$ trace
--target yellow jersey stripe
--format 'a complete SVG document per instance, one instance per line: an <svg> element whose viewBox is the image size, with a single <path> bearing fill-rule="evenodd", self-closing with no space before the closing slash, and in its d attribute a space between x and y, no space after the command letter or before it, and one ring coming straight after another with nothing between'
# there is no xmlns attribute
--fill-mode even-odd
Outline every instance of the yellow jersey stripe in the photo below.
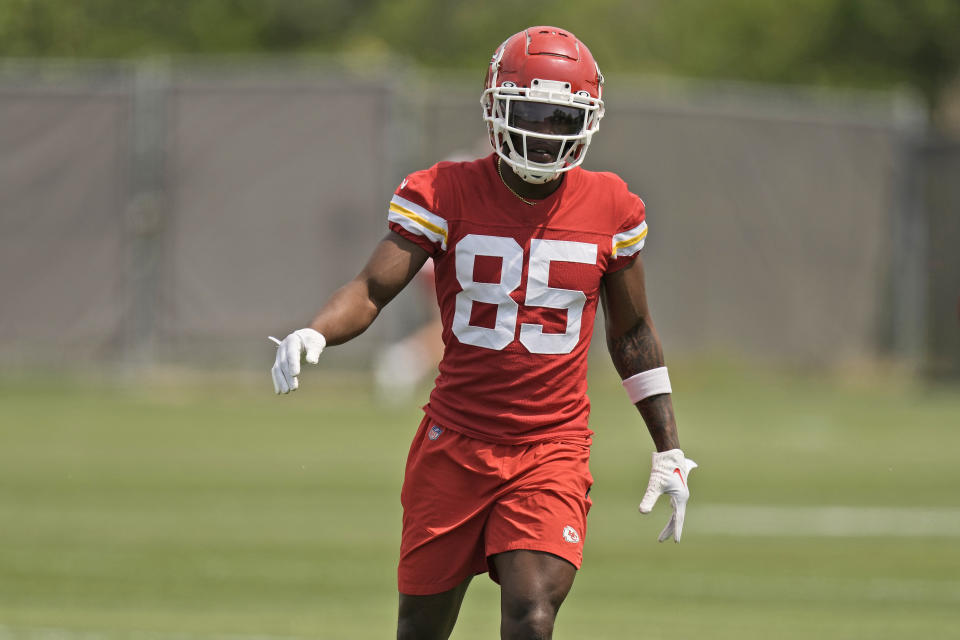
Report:
<svg viewBox="0 0 960 640"><path fill-rule="evenodd" d="M616 257L619 255L633 255L642 249L644 240L647 236L648 230L646 223L642 222L640 225L628 231L617 234L613 237L612 248L612 257Z"/></svg>
<svg viewBox="0 0 960 640"><path fill-rule="evenodd" d="M448 229L447 220L433 213L416 203L405 199L395 193L390 202L388 213L388 220L402 227L411 233L422 236L431 241L439 243L443 251L447 250Z"/></svg>
<svg viewBox="0 0 960 640"><path fill-rule="evenodd" d="M442 236L445 242L447 238L447 230L439 226L435 225L423 217L391 201L389 208L390 211L403 216L415 222L419 225L437 234Z"/></svg>
<svg viewBox="0 0 960 640"><path fill-rule="evenodd" d="M648 230L644 229L640 234L628 240L620 241L615 244L614 249L615 254L617 250L631 246L642 240L646 237Z"/></svg>

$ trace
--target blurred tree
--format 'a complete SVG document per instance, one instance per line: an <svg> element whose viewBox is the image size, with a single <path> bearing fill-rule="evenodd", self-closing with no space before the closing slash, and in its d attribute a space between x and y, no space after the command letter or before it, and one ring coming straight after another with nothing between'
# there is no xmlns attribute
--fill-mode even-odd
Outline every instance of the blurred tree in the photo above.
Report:
<svg viewBox="0 0 960 640"><path fill-rule="evenodd" d="M605 70L642 72L787 83L811 83L863 87L886 87L907 83L925 96L933 110L940 104L945 87L959 76L960 62L960 0L816 0L788 4L777 0L593 0L589 3L566 0L490 1L452 0L140 0L5 0L0 6L0 56L127 57L166 53L321 52L362 51L377 59L397 55L431 67L477 69L501 40L530 24L557 24L571 29L589 44Z"/></svg>
<svg viewBox="0 0 960 640"><path fill-rule="evenodd" d="M818 43L822 67L829 63L839 81L855 82L858 77L865 77L878 84L896 80L911 84L924 95L933 107L939 104L944 89L957 78L960 67L960 3L956 0L925 0L906 2L895 0L837 0L831 3L830 20Z"/></svg>
<svg viewBox="0 0 960 640"><path fill-rule="evenodd" d="M960 73L960 2L954 0L810 0L800 3L783 3L776 0L715 0L707 3L694 0L658 1L658 28L645 32L654 42L650 53L663 70L699 76L736 78L755 81L822 84L863 87L888 87L899 84L908 84L924 96L933 110L939 105L944 90Z"/></svg>
<svg viewBox="0 0 960 640"><path fill-rule="evenodd" d="M7 0L0 4L0 56L127 57L157 54L195 53L228 53L337 48L345 31L354 20L358 20L368 13L372 0Z"/></svg>

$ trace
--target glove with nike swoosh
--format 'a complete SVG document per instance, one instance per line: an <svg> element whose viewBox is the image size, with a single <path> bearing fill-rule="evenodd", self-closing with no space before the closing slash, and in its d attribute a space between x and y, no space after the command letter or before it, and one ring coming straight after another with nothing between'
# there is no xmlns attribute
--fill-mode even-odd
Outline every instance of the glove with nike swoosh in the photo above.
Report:
<svg viewBox="0 0 960 640"><path fill-rule="evenodd" d="M673 449L666 451L653 453L651 475L646 492L639 506L639 511L644 514L651 512L657 500L662 493L670 496L673 512L669 521L658 537L658 541L662 542L673 536L676 543L680 542L684 523L686 504L689 498L688 478L690 471L698 466L694 461L687 459L681 449Z"/></svg>

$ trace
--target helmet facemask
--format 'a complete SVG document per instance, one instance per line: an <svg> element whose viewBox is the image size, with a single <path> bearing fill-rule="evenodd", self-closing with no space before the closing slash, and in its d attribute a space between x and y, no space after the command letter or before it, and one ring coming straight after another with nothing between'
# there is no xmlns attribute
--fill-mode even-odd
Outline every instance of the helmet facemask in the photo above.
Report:
<svg viewBox="0 0 960 640"><path fill-rule="evenodd" d="M593 134L598 130L603 113L602 99L593 97L586 91L572 92L569 82L534 79L529 88L519 87L508 81L485 90L482 96L484 120L488 125L491 144L500 158L511 166L515 173L525 181L532 184L541 184L554 180L583 162Z"/></svg>

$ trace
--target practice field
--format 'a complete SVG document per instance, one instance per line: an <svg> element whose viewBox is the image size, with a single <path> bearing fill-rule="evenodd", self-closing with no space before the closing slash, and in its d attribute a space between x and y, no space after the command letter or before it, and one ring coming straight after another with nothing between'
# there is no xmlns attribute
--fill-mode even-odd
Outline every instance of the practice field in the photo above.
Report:
<svg viewBox="0 0 960 640"><path fill-rule="evenodd" d="M257 381L185 374L141 385L29 380L0 382L0 639L371 639L395 636L395 569L400 526L399 490L406 450L419 419L419 401L392 408L375 402L365 377L308 370L300 391L287 398L275 397L266 369ZM593 509L586 538L585 566L560 614L556 639L960 638L960 389L924 389L876 375L804 376L701 363L671 366L682 438L687 454L702 466L691 474L692 493L682 544L657 544L656 536L669 514L664 498L650 517L635 512L649 472L650 440L607 365L590 380L594 404ZM473 580L454 639L499 638L497 590L485 575Z"/></svg>

